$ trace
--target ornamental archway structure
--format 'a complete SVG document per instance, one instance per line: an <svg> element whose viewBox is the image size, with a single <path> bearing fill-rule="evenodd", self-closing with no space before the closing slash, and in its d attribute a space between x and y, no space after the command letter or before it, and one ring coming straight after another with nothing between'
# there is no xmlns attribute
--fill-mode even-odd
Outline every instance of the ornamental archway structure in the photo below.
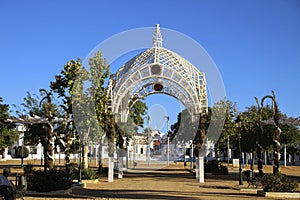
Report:
<svg viewBox="0 0 300 200"><path fill-rule="evenodd" d="M109 95L111 99L111 108L115 116L117 122L127 122L129 111L132 105L137 101L149 95L156 94L165 94L175 98L182 103L189 112L195 122L202 113L207 113L208 107L205 74L201 72L187 60L175 53L163 47L162 46L162 39L158 25L156 27L153 40L153 47L147 49L130 60L119 69L115 75L111 76L109 83Z"/></svg>
<svg viewBox="0 0 300 200"><path fill-rule="evenodd" d="M108 85L108 97L110 101L109 109L112 110L116 123L127 123L130 109L136 101L153 94L165 94L173 97L182 103L188 111L194 125L198 125L197 121L199 120L200 115L208 112L208 104L207 95L205 74L199 70L188 61L174 52L163 47L162 46L162 37L159 25L156 25L153 38L153 43L152 47L147 49L131 59L127 62L118 70L116 74L111 75ZM109 156L109 166L108 181L113 182L113 158ZM119 156L118 172L119 170L119 178L122 178L123 174L123 158ZM202 166L202 176L199 180L204 181L203 160L198 166ZM187 133L192 140L196 136L192 133Z"/></svg>

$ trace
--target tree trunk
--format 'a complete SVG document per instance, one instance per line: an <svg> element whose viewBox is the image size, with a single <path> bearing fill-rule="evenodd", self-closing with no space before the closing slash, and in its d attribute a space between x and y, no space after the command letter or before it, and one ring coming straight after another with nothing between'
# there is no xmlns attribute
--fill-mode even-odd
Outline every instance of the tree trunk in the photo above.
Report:
<svg viewBox="0 0 300 200"><path fill-rule="evenodd" d="M48 169L48 158L46 157L48 157L47 153L48 153L47 149L48 145L47 146L47 141L45 138L45 141L43 145L43 149L44 159L44 171L45 173Z"/></svg>
<svg viewBox="0 0 300 200"><path fill-rule="evenodd" d="M109 182L113 182L114 164L114 144L116 132L115 127L115 122L113 118L111 116L108 130L107 136L108 138L108 148L109 164L108 181Z"/></svg>
<svg viewBox="0 0 300 200"><path fill-rule="evenodd" d="M255 162L256 152L253 152L252 156L251 165L250 170L251 168L251 174L253 178L254 172L254 166Z"/></svg>
<svg viewBox="0 0 300 200"><path fill-rule="evenodd" d="M100 137L99 141L98 144L99 142L98 151L98 169L100 173L102 170L102 137Z"/></svg>
<svg viewBox="0 0 300 200"><path fill-rule="evenodd" d="M226 160L225 158L227 155L227 160L229 156L228 155L228 150L227 153L225 151L221 151L223 152L223 162L227 161Z"/></svg>
<svg viewBox="0 0 300 200"><path fill-rule="evenodd" d="M5 157L5 148L3 148L1 149L2 155L2 159L6 158Z"/></svg>
<svg viewBox="0 0 300 200"><path fill-rule="evenodd" d="M88 158L89 160L88 151L88 146L83 144L82 150L83 148L82 152L83 162L83 169L87 169L88 167Z"/></svg>
<svg viewBox="0 0 300 200"><path fill-rule="evenodd" d="M281 132L278 126L275 130L274 134L273 143L273 157L274 155L273 164L273 174L279 173L280 169L279 171L280 163L280 132Z"/></svg>
<svg viewBox="0 0 300 200"><path fill-rule="evenodd" d="M268 166L270 163L269 151L267 151L267 159L266 157L267 161Z"/></svg>
<svg viewBox="0 0 300 200"><path fill-rule="evenodd" d="M54 167L54 158L53 149L54 151L53 144L54 144L53 139L53 133L52 129L53 125L51 124L49 124L49 128L47 137L45 138L47 138L46 145L47 143L46 152L47 150L46 154L47 156L45 158L45 164L46 170L52 170ZM45 168L44 169L45 171Z"/></svg>
<svg viewBox="0 0 300 200"><path fill-rule="evenodd" d="M114 137L110 137L112 138L109 138L108 147L109 148L108 150L109 162L108 160L109 164L108 162L109 167L107 168L109 168L108 175L108 182L113 182L114 170Z"/></svg>

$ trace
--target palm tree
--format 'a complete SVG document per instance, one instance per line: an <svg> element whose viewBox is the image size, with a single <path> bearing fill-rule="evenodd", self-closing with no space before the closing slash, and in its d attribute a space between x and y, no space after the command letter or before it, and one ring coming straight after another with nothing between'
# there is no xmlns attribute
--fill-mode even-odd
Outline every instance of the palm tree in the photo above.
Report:
<svg viewBox="0 0 300 200"><path fill-rule="evenodd" d="M53 143L54 145L53 138L53 125L52 106L53 108L52 101L51 92L48 92L48 91L44 89L40 89L40 92L45 94L45 96L41 99L40 103L40 107L43 106L44 106L45 110L45 115L47 119L46 123L49 127L45 138L44 155L45 156L44 171L46 171L49 169L53 169L54 167L54 162Z"/></svg>

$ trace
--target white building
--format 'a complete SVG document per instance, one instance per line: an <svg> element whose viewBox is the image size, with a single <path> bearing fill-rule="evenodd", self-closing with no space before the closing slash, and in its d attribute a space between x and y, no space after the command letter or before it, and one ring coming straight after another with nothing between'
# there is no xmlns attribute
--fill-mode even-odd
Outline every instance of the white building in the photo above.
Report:
<svg viewBox="0 0 300 200"><path fill-rule="evenodd" d="M140 133L136 134L133 138L128 141L127 152L123 155L127 155L129 160L134 160L139 161L146 160L147 156L148 149L150 148L150 156L151 160L167 160L168 154L167 135L155 130L150 133L149 143L150 141L150 146L148 146L147 139L147 133ZM0 159L11 160L15 159L20 161L20 158L16 158L16 151L18 147L28 148L29 153L28 157L24 158L26 160L39 160L44 158L43 151L43 147L40 142L37 146L23 146L23 139L25 132L25 127L21 123L17 127L19 134L19 139L10 149L6 149L4 158ZM103 159L108 158L108 146L107 141L105 136L100 140L96 143L92 143L88 144L88 154L97 159L101 158ZM183 147L175 145L173 141L170 141L169 146L169 157L170 161L175 161L184 155L185 150L189 146ZM65 156L62 151L62 153L56 153L54 156L56 162L63 162ZM77 160L79 156L78 154L71 154L69 159ZM115 148L115 158L117 158L117 152Z"/></svg>
<svg viewBox="0 0 300 200"><path fill-rule="evenodd" d="M147 139L147 133L140 133L136 134L133 138L128 141L127 151L122 154L127 156L129 161L146 161L148 149L150 148L150 159L153 160L163 161L167 161L169 157L169 161L184 161L184 159L189 160L191 155L186 155L187 150L191 147L191 143L181 144L176 143L176 141L169 141L169 156L168 154L168 139L166 134L160 132L160 131L155 130L150 132L150 146L148 146ZM103 136L101 141L93 144L88 144L88 151L93 158L96 158L96 160L108 158L108 146L107 141L105 136ZM6 148L4 154L4 158L0 157L3 160L20 160L20 158L16 158L16 151L18 147L22 147L25 127L21 124L16 127L19 133L19 139L10 149ZM39 160L44 158L43 151L43 147L40 142L37 146L23 146L29 150L29 156L23 159L28 160ZM215 159L215 153L213 144L207 143L206 148L206 159L209 160ZM56 153L54 157L55 158L55 162L59 163L64 162L65 155L62 151L61 153ZM73 160L78 160L79 154L71 154L70 157ZM291 164L291 156L287 154L287 165ZM299 156L296 156L296 164L300 162ZM117 158L117 153L115 153L115 158ZM126 142L123 144L126 145Z"/></svg>

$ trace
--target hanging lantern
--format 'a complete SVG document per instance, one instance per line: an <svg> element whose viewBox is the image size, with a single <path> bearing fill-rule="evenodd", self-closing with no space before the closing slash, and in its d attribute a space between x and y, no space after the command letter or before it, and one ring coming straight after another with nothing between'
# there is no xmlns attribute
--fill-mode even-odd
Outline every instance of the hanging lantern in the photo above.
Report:
<svg viewBox="0 0 300 200"><path fill-rule="evenodd" d="M154 90L157 91L162 91L163 89L163 85L159 83L155 83L154 86Z"/></svg>

